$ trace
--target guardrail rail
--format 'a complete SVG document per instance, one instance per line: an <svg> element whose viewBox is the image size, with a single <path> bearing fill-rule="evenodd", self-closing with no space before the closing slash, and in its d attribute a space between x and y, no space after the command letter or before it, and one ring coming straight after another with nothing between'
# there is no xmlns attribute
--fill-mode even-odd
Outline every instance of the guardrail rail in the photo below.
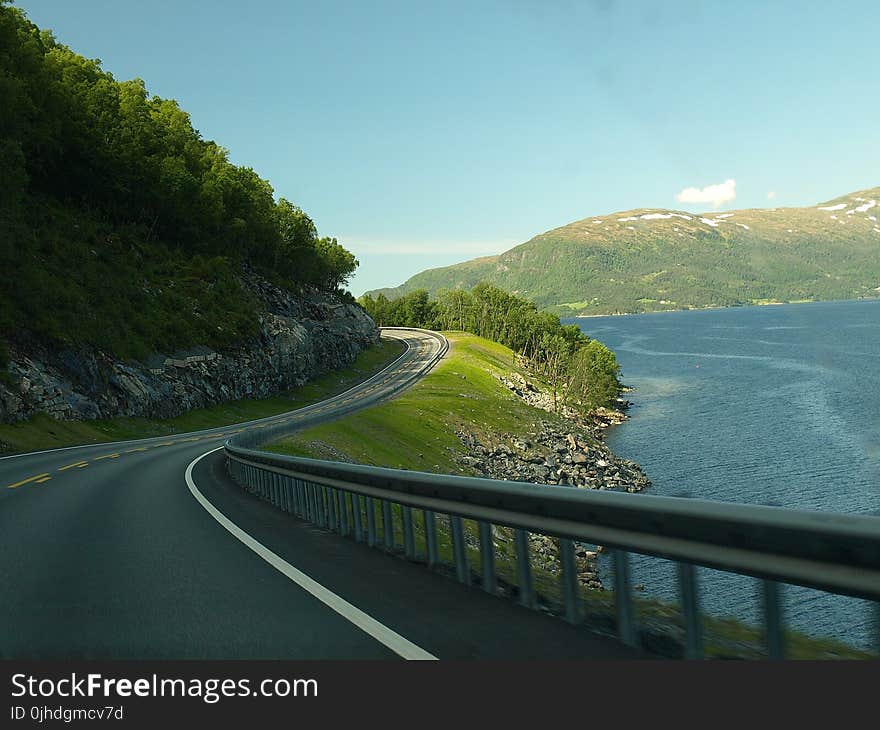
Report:
<svg viewBox="0 0 880 730"><path fill-rule="evenodd" d="M371 467L273 454L255 448L293 429L284 423L272 432L246 433L225 443L228 471L239 484L284 511L373 547L397 550L395 514L399 514L404 556L424 562L429 569L438 567L437 515L448 517L456 578L463 583L472 583L463 519L475 520L479 526L479 581L486 592L497 591L492 525L513 529L520 603L535 607L535 592L529 546L529 532L558 538L561 590L566 621L580 623L583 613L579 591L575 550L578 543L601 545L612 550L617 635L626 645L638 644L630 574L630 552L676 561L685 637L684 657L703 657L702 621L695 566L701 566L754 577L762 582L764 637L769 658L785 658L780 583L793 584L880 602L880 517L798 511L775 507L725 503L698 499L622 493ZM414 524L420 516L426 547L423 555L416 554ZM297 429L309 425L308 419L295 424Z"/></svg>

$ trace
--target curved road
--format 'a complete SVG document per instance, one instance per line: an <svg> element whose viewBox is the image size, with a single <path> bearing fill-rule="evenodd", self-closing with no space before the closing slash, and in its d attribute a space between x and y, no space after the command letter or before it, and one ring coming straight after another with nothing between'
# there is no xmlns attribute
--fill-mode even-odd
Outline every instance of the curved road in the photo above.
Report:
<svg viewBox="0 0 880 730"><path fill-rule="evenodd" d="M277 510L240 489L227 477L221 447L228 436L284 423L313 423L376 403L400 392L433 365L440 351L439 339L415 330L383 330L383 336L405 340L407 351L388 368L347 392L299 410L248 423L167 437L46 451L0 458L0 658L200 658L255 659L436 657L440 658L623 657L635 655L611 640L599 639L553 618L521 608L313 526ZM217 521L229 523L252 544L248 545ZM400 651L401 641L413 651Z"/></svg>

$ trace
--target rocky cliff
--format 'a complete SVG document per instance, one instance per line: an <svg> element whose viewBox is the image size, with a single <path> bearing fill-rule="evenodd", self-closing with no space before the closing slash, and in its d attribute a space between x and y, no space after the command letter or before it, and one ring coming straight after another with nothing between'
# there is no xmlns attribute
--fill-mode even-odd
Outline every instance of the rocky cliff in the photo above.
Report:
<svg viewBox="0 0 880 730"><path fill-rule="evenodd" d="M8 376L0 382L0 422L16 422L43 412L61 420L97 419L118 416L172 417L187 411L234 399L267 397L302 384L323 373L349 365L361 350L379 341L378 328L360 307L328 294L293 295L250 273L243 282L261 304L260 337L221 353L200 347L176 353L155 354L147 363L124 362L94 348L84 347L54 348L23 333L9 344Z"/></svg>

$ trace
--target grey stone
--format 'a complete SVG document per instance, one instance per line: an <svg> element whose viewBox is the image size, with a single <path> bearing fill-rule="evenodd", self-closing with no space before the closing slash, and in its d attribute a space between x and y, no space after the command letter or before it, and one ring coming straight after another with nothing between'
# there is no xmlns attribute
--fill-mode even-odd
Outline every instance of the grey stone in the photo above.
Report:
<svg viewBox="0 0 880 730"><path fill-rule="evenodd" d="M342 301L336 296L314 292L295 296L250 273L243 282L264 305L258 337L222 353L200 352L175 361L182 365L157 369L144 364L122 362L90 347L70 347L60 350L32 340L10 342L9 381L0 381L0 422L13 423L44 412L68 421L123 416L169 418L197 408L246 397L264 398L292 389L325 372L348 366L361 350L378 342L378 328L359 306Z"/></svg>

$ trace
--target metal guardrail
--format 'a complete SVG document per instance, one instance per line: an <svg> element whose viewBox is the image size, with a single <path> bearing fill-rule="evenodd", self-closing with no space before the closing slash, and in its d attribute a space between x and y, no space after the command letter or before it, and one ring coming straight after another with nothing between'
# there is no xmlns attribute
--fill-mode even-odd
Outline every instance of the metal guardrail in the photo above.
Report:
<svg viewBox="0 0 880 730"><path fill-rule="evenodd" d="M575 552L575 543L599 544L612 549L618 637L627 645L637 644L628 555L632 552L676 560L685 632L685 657L703 657L702 625L695 565L752 576L762 581L766 651L770 658L784 658L785 650L779 583L789 583L880 602L880 517L794 511L776 507L742 505L687 498L591 491L577 488L405 471L278 455L256 450L253 439L245 446L239 436L225 445L229 473L243 486L285 511L375 547L390 549L396 548L393 505L399 505L404 554L415 561L414 510L421 510L427 553L421 557L430 569L438 565L437 514L448 515L456 577L461 582L471 584L463 519L476 520L479 525L480 576L483 589L495 593L496 579L492 525L514 528L519 601L534 608L535 595L528 536L530 532L559 538L560 579L566 620L578 624L582 613ZM258 437L264 442L278 434L263 433Z"/></svg>

